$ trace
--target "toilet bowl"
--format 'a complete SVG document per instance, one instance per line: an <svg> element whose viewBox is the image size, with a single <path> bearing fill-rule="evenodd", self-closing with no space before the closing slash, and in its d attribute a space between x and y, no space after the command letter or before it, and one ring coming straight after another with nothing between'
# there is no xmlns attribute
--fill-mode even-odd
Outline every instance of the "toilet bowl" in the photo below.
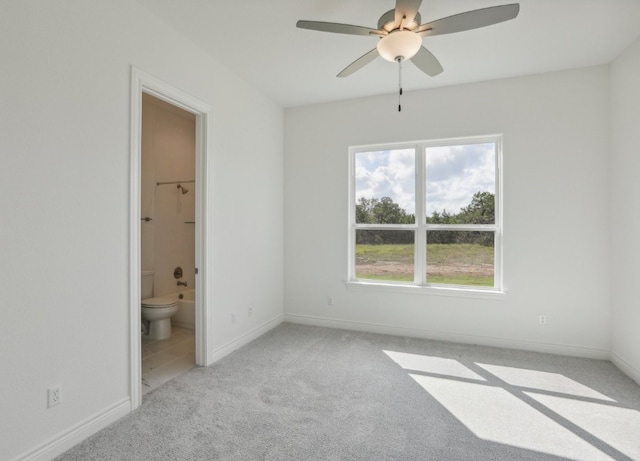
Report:
<svg viewBox="0 0 640 461"><path fill-rule="evenodd" d="M170 338L171 334L171 322L170 318L176 313L178 309L177 300L173 298L163 297L158 297L154 298L149 298L141 300L141 310L142 318L149 321L149 338L155 340L161 340Z"/></svg>

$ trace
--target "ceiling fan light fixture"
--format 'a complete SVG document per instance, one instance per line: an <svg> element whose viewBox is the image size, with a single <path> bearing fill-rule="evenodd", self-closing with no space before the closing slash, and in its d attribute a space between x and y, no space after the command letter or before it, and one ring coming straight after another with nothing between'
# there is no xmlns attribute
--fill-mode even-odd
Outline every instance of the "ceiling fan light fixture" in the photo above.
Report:
<svg viewBox="0 0 640 461"><path fill-rule="evenodd" d="M388 35L380 39L377 45L377 49L381 57L388 61L393 62L397 61L397 58L410 59L419 51L422 45L422 38L417 34L408 30L400 30L391 33Z"/></svg>

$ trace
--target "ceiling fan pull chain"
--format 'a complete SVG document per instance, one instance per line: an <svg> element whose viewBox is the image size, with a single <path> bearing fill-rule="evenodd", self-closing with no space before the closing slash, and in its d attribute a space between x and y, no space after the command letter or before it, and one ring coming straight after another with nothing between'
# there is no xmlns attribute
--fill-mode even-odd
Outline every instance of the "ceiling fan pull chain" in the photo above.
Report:
<svg viewBox="0 0 640 461"><path fill-rule="evenodd" d="M403 93L402 84L402 57L397 57L396 59L398 63L399 67L399 91L398 100L399 102L398 107L398 111L401 112L401 97Z"/></svg>

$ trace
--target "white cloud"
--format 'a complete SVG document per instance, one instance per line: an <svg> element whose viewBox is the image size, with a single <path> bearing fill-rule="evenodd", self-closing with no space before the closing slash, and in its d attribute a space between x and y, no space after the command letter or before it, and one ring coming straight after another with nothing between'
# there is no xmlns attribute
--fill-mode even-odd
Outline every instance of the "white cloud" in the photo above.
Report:
<svg viewBox="0 0 640 461"><path fill-rule="evenodd" d="M445 209L452 214L459 212L461 207L468 206L475 192L484 191L495 193L495 152L493 143L486 144L475 144L456 146L446 146L427 149L426 163L427 167L427 214L431 215L435 211L441 211Z"/></svg>
<svg viewBox="0 0 640 461"><path fill-rule="evenodd" d="M462 207L467 206L476 192L483 191L495 193L495 145L491 143L427 148L426 158L427 180L427 215L445 209L452 214L458 213ZM390 197L409 213L415 213L415 156L413 148L396 150L357 153L355 157L355 174L356 200L362 197L369 199L374 198Z"/></svg>
<svg viewBox="0 0 640 461"><path fill-rule="evenodd" d="M356 187L356 200L362 197L369 199L376 198L389 197L401 206L407 213L415 213L415 158L413 149L398 150L360 153L356 154L356 167L355 171Z"/></svg>

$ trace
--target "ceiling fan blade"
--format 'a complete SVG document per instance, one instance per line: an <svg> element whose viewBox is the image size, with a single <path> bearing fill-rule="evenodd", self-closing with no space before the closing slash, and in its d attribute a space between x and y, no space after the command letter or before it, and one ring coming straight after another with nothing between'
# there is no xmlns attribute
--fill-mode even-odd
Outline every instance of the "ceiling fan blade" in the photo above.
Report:
<svg viewBox="0 0 640 461"><path fill-rule="evenodd" d="M443 68L437 58L428 50L423 46L418 52L411 60L417 67L425 73L432 77L437 75L443 72Z"/></svg>
<svg viewBox="0 0 640 461"><path fill-rule="evenodd" d="M380 55L376 47L374 49L365 54L353 62L340 72L336 77L347 77L371 62Z"/></svg>
<svg viewBox="0 0 640 461"><path fill-rule="evenodd" d="M373 34L379 35L380 31L371 28L360 26L336 23L315 21L300 20L295 24L299 28L320 31L324 32L339 33L353 35L360 35L369 36Z"/></svg>
<svg viewBox="0 0 640 461"><path fill-rule="evenodd" d="M420 7L422 0L396 0L395 15L395 26L399 27L402 22L404 17L405 23L409 23L413 21Z"/></svg>
<svg viewBox="0 0 640 461"><path fill-rule="evenodd" d="M421 36L430 36L446 34L464 31L484 27L513 19L518 16L520 5L516 3L469 11L447 17L421 25L417 31Z"/></svg>

